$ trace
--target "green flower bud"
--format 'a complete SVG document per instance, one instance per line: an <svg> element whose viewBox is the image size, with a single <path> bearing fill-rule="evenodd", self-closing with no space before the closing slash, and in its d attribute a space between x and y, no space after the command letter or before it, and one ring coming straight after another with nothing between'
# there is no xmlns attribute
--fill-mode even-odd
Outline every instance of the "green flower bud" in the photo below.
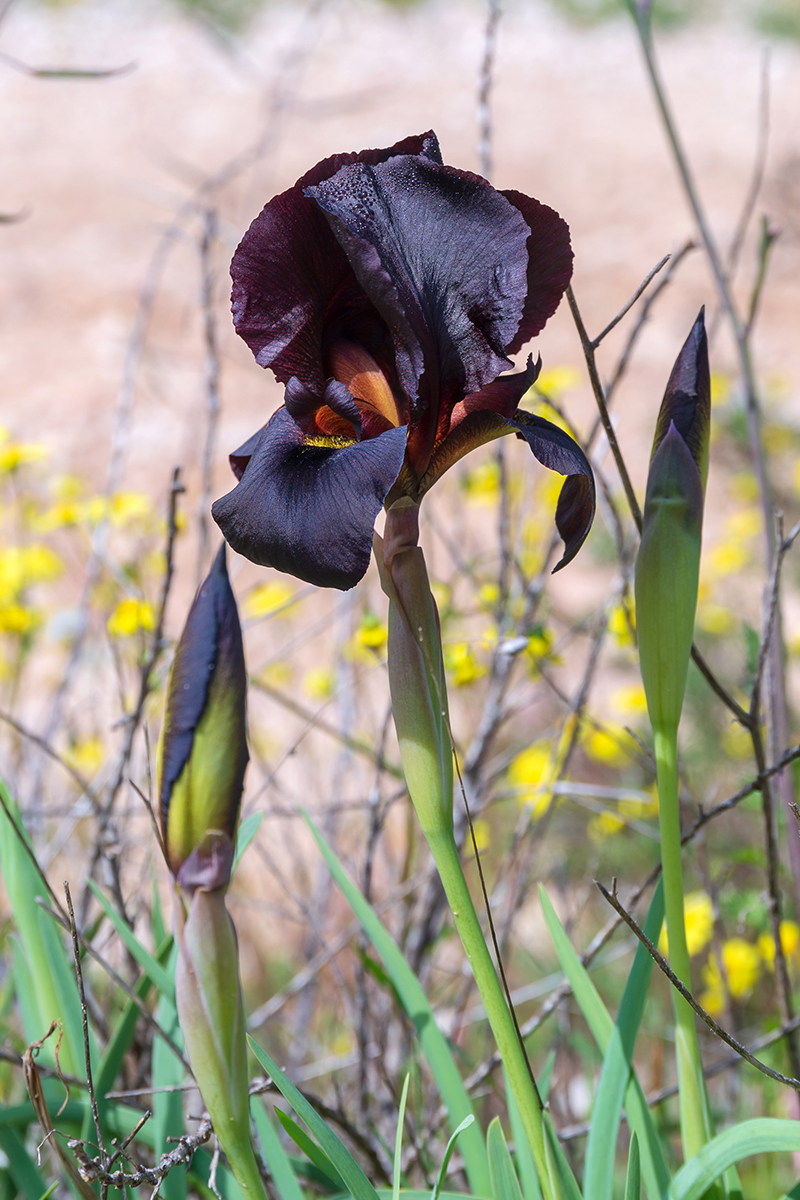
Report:
<svg viewBox="0 0 800 1200"><path fill-rule="evenodd" d="M169 868L182 887L190 891L198 887L210 889L225 885L229 880L245 770L248 760L246 736L246 678L241 631L235 599L228 579L223 542L209 575L197 593L178 644L169 680L166 714L159 752L159 817Z"/></svg>
<svg viewBox="0 0 800 1200"><path fill-rule="evenodd" d="M674 365L659 413L647 484L642 537L635 572L636 617L641 671L653 730L677 729L684 698L697 601L704 495L707 474L710 421L710 379L703 309Z"/></svg>

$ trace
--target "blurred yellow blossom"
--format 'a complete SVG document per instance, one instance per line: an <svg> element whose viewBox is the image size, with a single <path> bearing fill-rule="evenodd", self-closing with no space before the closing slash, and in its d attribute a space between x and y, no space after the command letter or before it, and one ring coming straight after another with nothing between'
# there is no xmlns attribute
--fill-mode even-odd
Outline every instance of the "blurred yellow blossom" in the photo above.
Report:
<svg viewBox="0 0 800 1200"><path fill-rule="evenodd" d="M699 996L699 1004L713 1017L718 1017L723 1013L725 1006L725 992L723 979L718 960L715 954L711 954L701 972L706 988Z"/></svg>
<svg viewBox="0 0 800 1200"><path fill-rule="evenodd" d="M751 992L761 973L761 955L757 947L740 937L733 937L722 944L722 959L730 993L735 998L743 998Z"/></svg>
<svg viewBox="0 0 800 1200"><path fill-rule="evenodd" d="M632 594L628 593L623 597L615 602L609 613L608 628L609 635L616 644L621 647L633 646L635 642L635 630L636 626L634 601Z"/></svg>
<svg viewBox="0 0 800 1200"><path fill-rule="evenodd" d="M472 825L475 845L477 849L478 854L483 854L489 848L491 839L491 827L489 822L485 818L479 817L473 820ZM472 847L472 837L467 839L466 845L469 851Z"/></svg>
<svg viewBox="0 0 800 1200"><path fill-rule="evenodd" d="M710 550L706 556L705 565L706 570L714 577L725 577L738 572L745 568L751 561L751 556L747 547L740 542L731 540L720 542Z"/></svg>
<svg viewBox="0 0 800 1200"><path fill-rule="evenodd" d="M751 471L743 471L730 476L729 485L732 495L741 502L752 503L759 499L759 487L755 474Z"/></svg>
<svg viewBox="0 0 800 1200"><path fill-rule="evenodd" d="M466 686L476 681L487 673L487 668L476 659L468 642L459 642L444 646L444 653L445 667L455 686Z"/></svg>
<svg viewBox="0 0 800 1200"><path fill-rule="evenodd" d="M80 522L82 514L82 508L78 500L63 499L57 501L47 509L36 516L32 523L33 527L40 532L50 532L56 529L76 525Z"/></svg>
<svg viewBox="0 0 800 1200"><path fill-rule="evenodd" d="M542 393L546 396L557 401L568 391L573 389L581 383L582 375L571 365L561 365L542 370L534 386L534 390Z"/></svg>
<svg viewBox="0 0 800 1200"><path fill-rule="evenodd" d="M310 699L320 702L327 700L333 695L336 681L334 670L324 667L318 667L307 671L303 679L303 688Z"/></svg>
<svg viewBox="0 0 800 1200"><path fill-rule="evenodd" d="M263 618L284 609L288 608L295 594L295 588L284 580L270 580L251 589L245 596L242 603L242 609L245 616L250 619Z"/></svg>
<svg viewBox="0 0 800 1200"><path fill-rule="evenodd" d="M624 716L638 716L647 712L646 698L643 686L639 683L625 685L615 690L610 697L611 703L618 713Z"/></svg>
<svg viewBox="0 0 800 1200"><path fill-rule="evenodd" d="M41 460L49 454L50 450L47 446L37 443L22 443L11 440L9 430L0 427L0 473L13 473L21 466Z"/></svg>
<svg viewBox="0 0 800 1200"><path fill-rule="evenodd" d="M155 615L153 607L149 602L134 598L125 598L118 603L107 622L107 628L111 636L120 638L129 637L140 631L152 631L155 627Z"/></svg>
<svg viewBox="0 0 800 1200"><path fill-rule="evenodd" d="M108 509L109 517L112 523L117 526L122 526L131 521L152 515L153 508L150 498L145 493L127 492L117 492L112 495Z"/></svg>
<svg viewBox="0 0 800 1200"><path fill-rule="evenodd" d="M711 400L712 406L723 405L728 399L731 392L731 384L730 377L725 373L718 371L712 371L710 377Z"/></svg>
<svg viewBox="0 0 800 1200"><path fill-rule="evenodd" d="M587 826L588 836L596 843L602 843L609 837L615 835L626 827L626 820L618 813L608 808L596 816L592 817Z"/></svg>
<svg viewBox="0 0 800 1200"><path fill-rule="evenodd" d="M42 621L41 613L36 609L16 603L5 605L0 605L0 632L9 633L20 636L24 636L34 631Z"/></svg>
<svg viewBox="0 0 800 1200"><path fill-rule="evenodd" d="M707 633L718 636L723 636L731 633L736 625L736 619L733 613L722 605L711 603L698 605L696 620L698 627Z"/></svg>
<svg viewBox="0 0 800 1200"><path fill-rule="evenodd" d="M584 749L588 756L595 761L611 767L621 767L630 761L631 755L635 749L634 741L622 726L614 725L607 725L601 728L592 728L586 735L583 742Z"/></svg>
<svg viewBox="0 0 800 1200"><path fill-rule="evenodd" d="M703 889L684 895L684 917L687 947L690 957L695 957L707 946L713 936L714 918L713 906L709 896ZM664 923L658 945L662 954L668 955L668 940L666 928Z"/></svg>
<svg viewBox="0 0 800 1200"><path fill-rule="evenodd" d="M486 583L481 586L479 590L478 597L480 603L483 608L493 611L496 607L500 599L500 591L499 586L495 583Z"/></svg>
<svg viewBox="0 0 800 1200"><path fill-rule="evenodd" d="M77 741L67 748L64 752L64 760L82 774L90 778L94 776L102 765L105 758L105 751L103 742L98 734L85 739Z"/></svg>
<svg viewBox="0 0 800 1200"><path fill-rule="evenodd" d="M0 594L8 598L17 596L27 587L54 579L60 574L63 564L61 558L49 547L40 543L31 543L27 545L10 547L0 552Z"/></svg>
<svg viewBox="0 0 800 1200"><path fill-rule="evenodd" d="M530 807L534 816L538 817L547 811L552 799L552 794L547 785L553 781L555 765L549 746L538 741L518 754L510 763L507 774L507 783L512 790L520 807Z"/></svg>
<svg viewBox="0 0 800 1200"><path fill-rule="evenodd" d="M749 758L753 752L752 740L748 731L736 722L731 722L723 731L721 737L721 745L727 756L740 761Z"/></svg>
<svg viewBox="0 0 800 1200"><path fill-rule="evenodd" d="M258 677L260 682L268 687L277 688L284 688L292 682L294 673L292 665L286 660L280 659L269 664L262 669Z"/></svg>
<svg viewBox="0 0 800 1200"><path fill-rule="evenodd" d="M794 921L784 920L780 924L780 936L783 953L787 958L794 957L797 953L800 942L800 928ZM759 936L757 943L759 951L769 971L774 971L775 947L775 941L770 933L765 933Z"/></svg>
<svg viewBox="0 0 800 1200"><path fill-rule="evenodd" d="M500 493L500 467L496 460L490 458L480 463L465 474L462 478L462 488L468 499L481 503L496 503Z"/></svg>
<svg viewBox="0 0 800 1200"><path fill-rule="evenodd" d="M763 526L763 518L758 508L752 507L735 512L725 519L725 527L727 534L733 539L752 539L761 533Z"/></svg>
<svg viewBox="0 0 800 1200"><path fill-rule="evenodd" d="M540 528L545 515L550 516L554 514L561 490L564 483L564 477L553 471L539 473L537 481L537 503L540 513Z"/></svg>
<svg viewBox="0 0 800 1200"><path fill-rule="evenodd" d="M376 614L368 610L363 614L358 627L346 646L344 652L345 657L351 661L373 664L385 648L388 638L388 631L387 627Z"/></svg>

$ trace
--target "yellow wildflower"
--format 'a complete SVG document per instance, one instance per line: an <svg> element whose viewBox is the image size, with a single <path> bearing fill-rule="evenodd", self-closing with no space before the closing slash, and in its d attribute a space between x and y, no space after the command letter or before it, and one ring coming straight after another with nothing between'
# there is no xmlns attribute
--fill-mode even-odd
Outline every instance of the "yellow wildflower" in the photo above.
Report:
<svg viewBox="0 0 800 1200"><path fill-rule="evenodd" d="M481 817L473 819L473 830L475 845L479 854L484 854L489 847L491 839L491 827L489 822ZM472 838L468 837L466 844L468 852L472 851Z"/></svg>
<svg viewBox="0 0 800 1200"><path fill-rule="evenodd" d="M712 371L710 378L710 390L712 407L720 406L726 402L730 395L731 391L731 384L730 377L725 373L718 371Z"/></svg>
<svg viewBox="0 0 800 1200"><path fill-rule="evenodd" d="M722 950L722 958L731 995L735 998L742 998L749 995L758 979L761 971L761 954L756 946L739 937L735 937L723 943Z"/></svg>
<svg viewBox="0 0 800 1200"><path fill-rule="evenodd" d="M330 668L318 667L308 671L303 678L303 687L309 698L315 701L322 702L330 698L333 694L335 687L335 674Z"/></svg>
<svg viewBox="0 0 800 1200"><path fill-rule="evenodd" d="M267 665L260 673L259 678L265 685L278 689L283 688L290 684L293 678L293 669L291 665L288 661L281 659Z"/></svg>
<svg viewBox="0 0 800 1200"><path fill-rule="evenodd" d="M107 622L107 628L111 636L120 638L129 637L141 631L152 631L155 627L155 615L153 607L149 602L133 598L125 598L118 603Z"/></svg>
<svg viewBox="0 0 800 1200"><path fill-rule="evenodd" d="M800 928L794 921L784 920L780 924L780 938L784 955L788 958L796 956L800 942ZM759 936L757 943L759 951L768 969L774 972L775 948L775 943L771 933L765 933Z"/></svg>
<svg viewBox="0 0 800 1200"><path fill-rule="evenodd" d="M619 832L626 827L626 822L622 816L608 808L596 816L592 817L587 826L588 836L596 843L602 843L609 837Z"/></svg>
<svg viewBox="0 0 800 1200"><path fill-rule="evenodd" d="M713 906L710 897L703 889L684 895L684 919L687 947L690 957L695 957L707 946L713 936L714 918ZM659 941L659 948L662 954L668 955L668 938L665 924L664 923Z"/></svg>
<svg viewBox="0 0 800 1200"><path fill-rule="evenodd" d="M581 383L581 375L574 367L567 365L562 365L549 368L541 372L535 384L535 390L556 401L560 400L567 391L572 390Z"/></svg>
<svg viewBox="0 0 800 1200"><path fill-rule="evenodd" d="M608 625L608 632L614 642L621 647L629 647L635 644L635 633L636 625L634 600L632 595L628 593L614 604L610 611Z"/></svg>
<svg viewBox="0 0 800 1200"><path fill-rule="evenodd" d="M26 588L35 584L52 580L60 574L63 564L61 558L49 547L40 543L31 543L25 546L8 548L0 552L0 593L6 597L16 596Z"/></svg>
<svg viewBox="0 0 800 1200"><path fill-rule="evenodd" d="M80 773L90 778L94 776L102 765L105 758L105 751L102 739L97 734L81 741L77 741L64 752L64 759Z"/></svg>
<svg viewBox="0 0 800 1200"><path fill-rule="evenodd" d="M21 466L41 460L49 454L50 450L47 446L37 443L24 443L8 440L8 430L0 430L0 473L10 474L16 472Z"/></svg>
<svg viewBox="0 0 800 1200"><path fill-rule="evenodd" d="M715 954L711 954L702 970L702 978L706 985L706 989L699 995L699 1004L713 1017L718 1017L723 1013L725 1006L725 992L723 979L718 960Z"/></svg>
<svg viewBox="0 0 800 1200"><path fill-rule="evenodd" d="M15 635L22 636L29 634L35 630L41 622L41 614L35 609L16 603L0 606L0 632L10 633Z"/></svg>
<svg viewBox="0 0 800 1200"><path fill-rule="evenodd" d="M388 630L386 624L381 621L376 614L368 611L363 615L356 631L347 644L344 651L345 657L351 661L373 664L385 648L388 637Z"/></svg>
<svg viewBox="0 0 800 1200"><path fill-rule="evenodd" d="M495 459L488 459L471 469L462 479L462 488L468 499L479 503L490 504L497 502L500 492L500 470L499 465Z"/></svg>
<svg viewBox="0 0 800 1200"><path fill-rule="evenodd" d="M242 606L243 612L246 617L252 619L267 617L289 606L295 594L295 588L283 580L270 580L251 589L244 598Z"/></svg>
<svg viewBox="0 0 800 1200"><path fill-rule="evenodd" d="M638 683L625 685L615 690L610 699L613 706L621 715L634 717L647 712L646 698L643 686Z"/></svg>
<svg viewBox="0 0 800 1200"><path fill-rule="evenodd" d="M731 476L729 483L732 495L737 499L747 503L753 503L759 499L759 485L754 473L750 471L743 471ZM800 466L800 459L798 465Z"/></svg>
<svg viewBox="0 0 800 1200"><path fill-rule="evenodd" d="M586 735L583 745L588 756L596 761L612 767L620 767L629 762L634 745L633 741L630 736L622 726L608 725L603 728L594 728Z"/></svg>
<svg viewBox="0 0 800 1200"><path fill-rule="evenodd" d="M751 556L749 550L739 541L732 540L719 543L710 550L706 558L706 569L715 577L726 577L742 570L751 562Z"/></svg>
<svg viewBox="0 0 800 1200"><path fill-rule="evenodd" d="M544 508L546 514L554 513L564 481L563 477L554 471L540 473L537 482L537 504L541 513ZM543 512L541 520L545 518Z"/></svg>
<svg viewBox="0 0 800 1200"><path fill-rule="evenodd" d="M699 605L697 612L697 624L703 631L716 636L723 636L731 633L735 629L736 619L733 613L722 605L710 603Z"/></svg>
<svg viewBox="0 0 800 1200"><path fill-rule="evenodd" d="M758 508L753 507L737 511L729 516L725 522L725 530L732 539L751 539L760 534L763 527L763 518Z"/></svg>
<svg viewBox="0 0 800 1200"><path fill-rule="evenodd" d="M553 778L554 764L549 746L539 742L530 746L517 755L510 763L507 774L508 785L513 791L520 807L530 806L534 816L538 817L548 810L553 795L547 786Z"/></svg>
<svg viewBox="0 0 800 1200"><path fill-rule="evenodd" d="M112 495L109 506L109 517L113 525L122 526L131 521L151 515L152 511L152 505L149 497L143 493L127 492L119 492Z"/></svg>
<svg viewBox="0 0 800 1200"><path fill-rule="evenodd" d="M753 753L751 737L747 730L737 723L731 722L723 731L721 737L722 748L729 757L738 760L744 760L750 757Z"/></svg>
<svg viewBox="0 0 800 1200"><path fill-rule="evenodd" d="M476 681L487 673L487 668L476 660L470 646L467 642L460 642L444 647L445 666L452 679L455 686L466 686Z"/></svg>

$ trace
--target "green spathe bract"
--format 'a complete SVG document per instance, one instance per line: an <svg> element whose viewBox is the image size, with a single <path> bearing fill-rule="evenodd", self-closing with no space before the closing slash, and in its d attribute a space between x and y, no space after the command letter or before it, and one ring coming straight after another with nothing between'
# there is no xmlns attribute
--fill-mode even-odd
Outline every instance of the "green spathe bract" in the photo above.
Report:
<svg viewBox="0 0 800 1200"><path fill-rule="evenodd" d="M197 887L190 901L188 915L184 920L182 903L176 899L176 938L179 949L175 984L177 1008L187 1055L216 1134L244 1196L263 1197L263 1190L250 1139L248 1079L246 1057L245 1022L238 968L238 949L235 929L226 908L223 889L207 890Z"/></svg>
<svg viewBox="0 0 800 1200"><path fill-rule="evenodd" d="M648 480L642 538L636 565L635 586L637 628L641 671L653 728L677 728L682 708L692 642L698 590L703 502L703 488L700 473L686 443L672 423L652 459Z"/></svg>

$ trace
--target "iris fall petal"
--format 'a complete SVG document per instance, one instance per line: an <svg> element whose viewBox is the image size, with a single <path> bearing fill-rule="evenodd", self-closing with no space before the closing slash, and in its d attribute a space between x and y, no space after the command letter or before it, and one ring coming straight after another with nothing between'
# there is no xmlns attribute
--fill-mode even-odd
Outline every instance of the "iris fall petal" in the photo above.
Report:
<svg viewBox="0 0 800 1200"><path fill-rule="evenodd" d="M281 408L260 433L238 486L212 506L212 514L232 548L260 565L274 567L316 585L349 589L363 577L369 564L374 521L403 464L407 431L403 425L369 440L340 446L310 444L287 410Z"/></svg>

